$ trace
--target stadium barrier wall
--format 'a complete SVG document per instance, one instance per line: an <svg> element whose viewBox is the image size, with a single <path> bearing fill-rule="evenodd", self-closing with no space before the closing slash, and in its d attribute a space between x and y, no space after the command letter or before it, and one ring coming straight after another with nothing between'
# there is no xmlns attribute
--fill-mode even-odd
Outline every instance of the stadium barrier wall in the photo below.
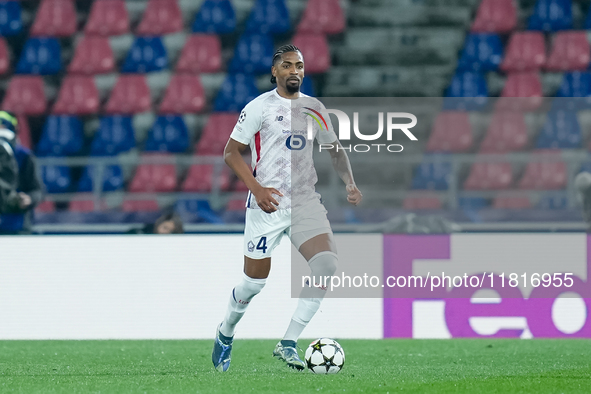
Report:
<svg viewBox="0 0 591 394"><path fill-rule="evenodd" d="M192 235L158 236L138 235L110 236L34 236L0 237L0 339L210 339L223 316L230 292L242 275L243 255L243 235ZM462 234L447 236L363 235L359 248L369 244L383 249L384 275L423 275L443 271L447 275L475 274L483 271L512 273L573 272L578 282L568 298L553 290L532 298L532 289L518 289L522 293L500 294L503 298L456 298L450 295L433 297L397 298L331 298L324 301L319 312L304 333L304 337L364 338L539 337L591 337L588 313L590 302L587 280L591 241L585 234ZM278 338L282 336L297 302L290 294L291 258L292 248L285 237L274 253L272 270L267 285L251 305L236 333L243 338ZM342 253L353 247L351 234L336 235L337 246Z"/></svg>

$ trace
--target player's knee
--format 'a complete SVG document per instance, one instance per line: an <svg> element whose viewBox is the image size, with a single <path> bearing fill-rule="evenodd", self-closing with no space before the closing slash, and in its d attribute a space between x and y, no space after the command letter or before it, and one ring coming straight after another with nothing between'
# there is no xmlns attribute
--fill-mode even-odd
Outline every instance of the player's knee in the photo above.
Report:
<svg viewBox="0 0 591 394"><path fill-rule="evenodd" d="M333 276L337 269L338 265L338 259L336 253L325 251L327 252L321 252L317 254L310 259L309 263L313 276L329 277Z"/></svg>
<svg viewBox="0 0 591 394"><path fill-rule="evenodd" d="M242 287L243 285L244 290L253 296L256 295L261 292L264 287L266 283L266 279L257 279L251 278L244 274L244 278L242 282Z"/></svg>

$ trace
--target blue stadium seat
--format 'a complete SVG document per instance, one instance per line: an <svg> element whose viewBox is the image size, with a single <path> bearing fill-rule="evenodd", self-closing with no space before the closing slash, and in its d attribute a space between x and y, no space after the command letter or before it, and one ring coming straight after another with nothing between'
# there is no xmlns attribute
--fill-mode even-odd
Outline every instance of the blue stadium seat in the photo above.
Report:
<svg viewBox="0 0 591 394"><path fill-rule="evenodd" d="M19 1L7 1L5 2L0 2L0 36L10 36L18 34L22 30L21 7Z"/></svg>
<svg viewBox="0 0 591 394"><path fill-rule="evenodd" d="M289 12L284 0L257 0L246 23L246 32L252 33L273 34L279 34L288 32L291 28Z"/></svg>
<svg viewBox="0 0 591 394"><path fill-rule="evenodd" d="M449 161L442 160L438 162L431 162L425 161L417 167L412 183L412 189L419 190L429 189L432 190L446 190L449 186L449 177L451 176L452 166ZM432 154L430 157L434 157Z"/></svg>
<svg viewBox="0 0 591 394"><path fill-rule="evenodd" d="M107 192L114 191L122 189L124 181L122 173L121 167L117 165L112 165L104 167L102 191ZM93 192L94 182L93 184L95 167L93 166L86 166L78 184L78 192Z"/></svg>
<svg viewBox="0 0 591 394"><path fill-rule="evenodd" d="M219 91L214 104L214 111L219 112L240 112L248 102L255 98L260 94L255 84L253 76L242 74L229 74L226 78Z"/></svg>
<svg viewBox="0 0 591 394"><path fill-rule="evenodd" d="M458 201L458 205L460 209L471 210L478 210L486 207L490 205L488 200L486 198L474 197L461 197Z"/></svg>
<svg viewBox="0 0 591 394"><path fill-rule="evenodd" d="M50 75L59 73L62 69L61 52L61 48L59 42L56 38L29 38L26 42L17 65L16 72L20 74L27 74Z"/></svg>
<svg viewBox="0 0 591 394"><path fill-rule="evenodd" d="M536 148L543 149L559 149L580 148L582 143L582 135L576 112L570 111L553 111L548 114L546 122L539 134L536 144Z"/></svg>
<svg viewBox="0 0 591 394"><path fill-rule="evenodd" d="M64 193L70 191L71 182L70 167L64 166L43 166L41 169L43 183L44 183L46 191L49 193Z"/></svg>
<svg viewBox="0 0 591 394"><path fill-rule="evenodd" d="M496 34L469 34L466 39L465 45L459 60L457 71L474 71L478 72L493 71L497 71L502 61L503 55L503 49L500 37Z"/></svg>
<svg viewBox="0 0 591 394"><path fill-rule="evenodd" d="M101 118L99 128L95 134L91 147L91 155L96 156L113 156L131 149L136 146L135 135L132 123L132 117L128 116L107 116Z"/></svg>
<svg viewBox="0 0 591 394"><path fill-rule="evenodd" d="M445 91L445 97L450 99L444 100L444 110L458 110L477 111L482 109L487 105L488 99L488 92L487 83L483 75L475 72L457 72L453 77L449 87Z"/></svg>
<svg viewBox="0 0 591 394"><path fill-rule="evenodd" d="M83 146L84 142L82 123L77 117L64 115L50 115L47 119L44 125L42 134L36 150L38 156L69 156L79 153Z"/></svg>
<svg viewBox="0 0 591 394"><path fill-rule="evenodd" d="M564 74L561 84L556 94L557 99L553 100L552 105L552 110L579 110L591 108L591 73L587 72L571 72Z"/></svg>
<svg viewBox="0 0 591 394"><path fill-rule="evenodd" d="M214 34L226 34L234 32L236 29L236 17L234 9L230 0L205 0L200 9L192 26L192 31L196 33L200 32Z"/></svg>
<svg viewBox="0 0 591 394"><path fill-rule="evenodd" d="M301 92L309 96L315 97L314 89L312 81L310 77L304 77L300 89Z"/></svg>
<svg viewBox="0 0 591 394"><path fill-rule="evenodd" d="M538 208L548 210L552 210L550 209L557 210L564 209L568 208L568 201L566 197L552 196L545 196L540 199L537 205Z"/></svg>
<svg viewBox="0 0 591 394"><path fill-rule="evenodd" d="M235 49L233 58L229 67L229 72L240 73L249 73L258 74L269 73L274 52L274 48L273 41L270 36L259 34L246 34L241 37Z"/></svg>
<svg viewBox="0 0 591 394"><path fill-rule="evenodd" d="M187 128L181 116L165 115L167 116L159 116L150 130L148 136L145 147L145 151L154 151L178 153L185 152L189 146L189 138Z"/></svg>
<svg viewBox="0 0 591 394"><path fill-rule="evenodd" d="M124 63L121 69L121 72L128 73L143 73L163 70L168 67L168 60L166 50L160 37L137 37L128 53Z"/></svg>
<svg viewBox="0 0 591 394"><path fill-rule="evenodd" d="M175 209L182 218L184 222L195 223L212 223L219 224L224 223L220 217L210 206L209 202L206 200L196 200L188 199L186 200L178 200L175 205Z"/></svg>
<svg viewBox="0 0 591 394"><path fill-rule="evenodd" d="M573 29L572 0L538 0L534 8L534 12L530 17L528 21L528 30L549 31L555 31Z"/></svg>

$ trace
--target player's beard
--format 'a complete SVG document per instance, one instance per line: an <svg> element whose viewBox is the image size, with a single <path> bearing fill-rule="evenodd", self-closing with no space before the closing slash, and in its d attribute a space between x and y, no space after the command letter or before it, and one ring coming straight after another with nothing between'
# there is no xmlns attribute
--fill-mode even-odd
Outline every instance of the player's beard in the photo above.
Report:
<svg viewBox="0 0 591 394"><path fill-rule="evenodd" d="M291 94L299 92L301 83L300 85L299 79L297 84L290 84L288 80L286 83L286 91Z"/></svg>

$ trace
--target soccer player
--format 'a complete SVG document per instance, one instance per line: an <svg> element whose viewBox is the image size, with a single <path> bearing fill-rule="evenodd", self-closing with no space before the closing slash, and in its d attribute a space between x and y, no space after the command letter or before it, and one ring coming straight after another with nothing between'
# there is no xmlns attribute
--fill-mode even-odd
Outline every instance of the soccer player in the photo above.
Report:
<svg viewBox="0 0 591 394"><path fill-rule="evenodd" d="M325 108L319 101L301 93L300 88L304 75L304 59L299 49L293 45L284 45L275 52L271 69L272 75L271 82L277 84L277 88L259 96L245 106L224 150L225 161L250 190L247 201L244 241L244 274L240 283L233 289L224 320L218 327L211 359L216 370L225 371L229 369L235 328L253 298L263 289L271 267L271 254L286 232L293 244L308 262L313 277L333 276L338 262L332 231L319 195L314 188L317 178L313 165L313 141L307 141L305 126L296 131L295 123L305 124L306 112L321 111ZM296 309L283 338L275 347L273 355L294 369L303 370L305 366L296 349L297 340L305 327L317 311L326 292L326 287L311 285L303 289ZM327 115L325 128L314 128L315 139L321 144L331 144L333 148L329 150L334 167L345 184L348 202L356 206L363 198L355 183L348 158L337 139ZM252 172L242 157L242 153L249 145L252 152ZM302 100L307 110L303 112L297 103Z"/></svg>

